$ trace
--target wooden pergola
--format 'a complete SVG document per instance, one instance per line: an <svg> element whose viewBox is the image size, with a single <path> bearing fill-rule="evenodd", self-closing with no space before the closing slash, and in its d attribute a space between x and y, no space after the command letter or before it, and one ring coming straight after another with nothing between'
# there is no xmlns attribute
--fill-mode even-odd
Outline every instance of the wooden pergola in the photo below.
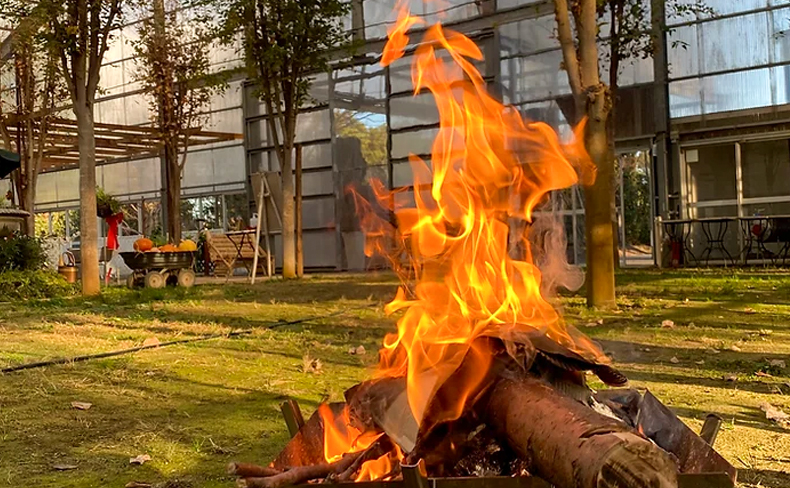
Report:
<svg viewBox="0 0 790 488"><path fill-rule="evenodd" d="M96 159L97 164L101 164L160 156L163 148L163 142L157 129L152 127L101 123L96 122L95 127ZM48 122L48 127L41 171L46 172L77 168L79 164L78 128L76 120L64 118L51 118ZM188 148L243 139L243 134L207 131L196 127L188 133L189 140ZM15 124L8 126L12 138L16 139L18 128Z"/></svg>

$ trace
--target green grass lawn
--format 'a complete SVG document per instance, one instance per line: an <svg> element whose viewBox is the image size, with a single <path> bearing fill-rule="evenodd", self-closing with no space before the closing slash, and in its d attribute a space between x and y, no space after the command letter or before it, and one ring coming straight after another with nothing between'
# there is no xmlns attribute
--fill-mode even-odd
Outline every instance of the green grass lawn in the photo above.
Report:
<svg viewBox="0 0 790 488"><path fill-rule="evenodd" d="M381 337L394 327L394 318L384 316L381 305L393 296L396 285L391 275L312 276L300 282L267 281L253 287L237 284L150 291L108 290L101 298L3 304L0 308L0 367L137 346L153 337L163 341L241 330L248 334L143 351L119 357L35 369L0 375L0 487L122 487L131 481L162 483L172 487L229 487L234 481L224 473L230 460L268 462L288 439L278 406L285 397L297 398L308 415L322 400L341 400L344 389L369 376ZM649 388L696 430L708 412L716 412L726 420L716 446L739 470L744 486L790 487L790 432L766 419L759 404L766 401L790 413L790 370L770 360L783 360L790 367L790 273L758 271L628 271L618 275L619 311L603 313L588 312L581 296L565 296L559 301L569 322L600 341L636 387ZM304 356L321 360L320 373L304 372ZM140 466L129 465L129 457L148 453L152 460ZM313 316L306 322L269 329L268 325ZM365 356L350 355L347 349L363 344L368 352ZM72 401L93 403L88 411L73 409ZM59 472L54 465L71 465L77 468ZM672 320L674 327L661 327L664 320ZM314 318L345 310L342 315Z"/></svg>

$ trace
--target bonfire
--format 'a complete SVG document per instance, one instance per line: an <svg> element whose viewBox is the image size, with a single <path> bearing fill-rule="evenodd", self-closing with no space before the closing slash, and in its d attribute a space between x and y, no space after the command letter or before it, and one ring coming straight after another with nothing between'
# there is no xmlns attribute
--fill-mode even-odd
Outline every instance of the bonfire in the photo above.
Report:
<svg viewBox="0 0 790 488"><path fill-rule="evenodd" d="M473 64L483 58L475 42L438 24L421 29L422 39L410 39L409 29L422 22L403 8L392 28L380 62L384 67L403 56L408 45L414 44L412 76L415 93L431 92L441 119L429 162L412 155L413 190L390 191L373 181L371 195L354 194L367 242L366 253L387 256L404 281L385 312L399 315L396 332L385 337L373 378L346 391L346 402L321 405L275 460L265 466L233 463L230 467L242 486L274 488L308 482L399 481L416 472L418 477L539 477L558 487L677 487L679 474L721 471L734 480L734 470L701 439L689 431L652 395L626 389L595 391L588 386L588 374L613 387L625 387L628 379L613 366L600 347L566 322L550 299L550 284L564 282L558 275L568 271L562 239L552 238L561 229L537 212L551 192L594 181L596 171L582 145L583 122L571 140L564 141L546 124L524 120L516 109L504 105L487 91L486 82ZM524 229L514 247L515 229Z"/></svg>

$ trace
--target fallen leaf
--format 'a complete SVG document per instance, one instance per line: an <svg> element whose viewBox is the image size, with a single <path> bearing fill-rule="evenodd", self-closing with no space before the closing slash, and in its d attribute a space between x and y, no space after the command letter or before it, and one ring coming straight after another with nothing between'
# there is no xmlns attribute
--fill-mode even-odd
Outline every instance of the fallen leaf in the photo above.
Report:
<svg viewBox="0 0 790 488"><path fill-rule="evenodd" d="M762 377L774 377L770 374L762 371L757 371L755 374L755 376Z"/></svg>
<svg viewBox="0 0 790 488"><path fill-rule="evenodd" d="M52 466L52 468L58 471L65 471L77 469L78 465L68 464L56 464Z"/></svg>
<svg viewBox="0 0 790 488"><path fill-rule="evenodd" d="M754 309L751 307L746 307L744 310L744 312L748 314L752 314L756 313L755 309Z"/></svg>
<svg viewBox="0 0 790 488"><path fill-rule="evenodd" d="M603 325L604 323L604 319L602 318L598 318L600 319L596 320L596 324L599 325Z"/></svg>
<svg viewBox="0 0 790 488"><path fill-rule="evenodd" d="M355 353L357 355L364 355L366 354L366 350L363 345L361 345L356 348Z"/></svg>
<svg viewBox="0 0 790 488"><path fill-rule="evenodd" d="M738 378L736 375L732 374L730 375L725 375L723 379L729 382L734 382L738 380Z"/></svg>
<svg viewBox="0 0 790 488"><path fill-rule="evenodd" d="M762 336L766 336L771 335L773 331L769 329L761 329L758 331L758 335Z"/></svg>
<svg viewBox="0 0 790 488"><path fill-rule="evenodd" d="M676 326L675 325L674 321L668 319L661 322L661 327L664 328L673 328Z"/></svg>
<svg viewBox="0 0 790 488"><path fill-rule="evenodd" d="M759 406L761 410L765 413L767 419L775 422L783 426L790 426L790 414L785 413L780 409L766 402L762 402Z"/></svg>
<svg viewBox="0 0 790 488"><path fill-rule="evenodd" d="M706 354L715 355L720 353L720 351L716 349L712 348L709 348L705 350Z"/></svg>
<svg viewBox="0 0 790 488"><path fill-rule="evenodd" d="M150 337L145 339L142 345L142 347L156 346L160 346L160 341L155 337Z"/></svg>
<svg viewBox="0 0 790 488"><path fill-rule="evenodd" d="M148 461L152 460L151 459L150 455L146 454L142 454L135 457L129 459L130 464L141 465Z"/></svg>
<svg viewBox="0 0 790 488"><path fill-rule="evenodd" d="M351 346L348 350L348 354L353 355L357 354L356 353L356 348L352 347Z"/></svg>
<svg viewBox="0 0 790 488"><path fill-rule="evenodd" d="M741 348L736 345L732 345L730 348L731 351L736 352L741 352L742 350Z"/></svg>
<svg viewBox="0 0 790 488"><path fill-rule="evenodd" d="M322 363L319 359L313 358L306 354L303 358L303 362L302 371L305 373L312 373L317 374L322 371Z"/></svg>
<svg viewBox="0 0 790 488"><path fill-rule="evenodd" d="M86 402L73 401L71 404L72 407L79 410L87 410L91 408L93 404Z"/></svg>
<svg viewBox="0 0 790 488"><path fill-rule="evenodd" d="M695 328L696 326L694 322L692 321L693 322L689 322L688 327L691 328Z"/></svg>
<svg viewBox="0 0 790 488"><path fill-rule="evenodd" d="M782 369L786 368L786 362L783 360L775 359L771 359L773 360L769 360L769 365L775 367Z"/></svg>
<svg viewBox="0 0 790 488"><path fill-rule="evenodd" d="M704 359L699 361L695 361L695 364L700 365L704 365L705 363Z"/></svg>
<svg viewBox="0 0 790 488"><path fill-rule="evenodd" d="M674 364L678 364L680 361L677 357L673 356L670 360L670 362Z"/></svg>
<svg viewBox="0 0 790 488"><path fill-rule="evenodd" d="M590 322L584 325L587 327L596 327L598 324L595 322Z"/></svg>
<svg viewBox="0 0 790 488"><path fill-rule="evenodd" d="M153 485L149 483L133 481L131 481L125 485L125 488L151 488Z"/></svg>

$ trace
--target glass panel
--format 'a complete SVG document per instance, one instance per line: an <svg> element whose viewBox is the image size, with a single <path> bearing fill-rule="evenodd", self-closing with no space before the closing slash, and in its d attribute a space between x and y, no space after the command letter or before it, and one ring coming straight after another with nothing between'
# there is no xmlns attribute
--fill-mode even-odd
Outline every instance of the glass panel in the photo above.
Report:
<svg viewBox="0 0 790 488"><path fill-rule="evenodd" d="M186 161L182 183L182 188L210 185L213 183L214 176L212 154L212 150L197 150L189 153Z"/></svg>
<svg viewBox="0 0 790 488"><path fill-rule="evenodd" d="M211 151L213 163L212 168L214 175L212 182L214 184L237 182L242 182L246 180L244 157L244 150L243 146L232 146L230 147L218 148Z"/></svg>
<svg viewBox="0 0 790 488"><path fill-rule="evenodd" d="M310 141L330 138L330 123L329 110L320 110L317 111L299 114L297 118L295 142L306 142Z"/></svg>
<svg viewBox="0 0 790 488"><path fill-rule="evenodd" d="M361 167L365 165L382 165L387 163L387 135L385 101L386 95L385 78L382 70L366 66L336 71L334 74L336 81L334 88L337 102L334 112L334 128L336 137L337 159L346 167Z"/></svg>
<svg viewBox="0 0 790 488"><path fill-rule="evenodd" d="M677 82L671 82L669 85L669 99L671 118L677 118L702 114L700 87L700 79L690 79Z"/></svg>
<svg viewBox="0 0 790 488"><path fill-rule="evenodd" d="M705 146L692 150L698 153L698 162L687 162L689 179L690 201L697 202L736 199L735 166L735 148L733 144L716 146ZM690 159L688 150L686 160Z"/></svg>
<svg viewBox="0 0 790 488"><path fill-rule="evenodd" d="M333 173L330 171L319 171L315 172L303 173L302 178L302 190L304 196L323 195L334 195L334 188Z"/></svg>
<svg viewBox="0 0 790 488"><path fill-rule="evenodd" d="M790 151L789 141L784 139L783 140L747 143L741 144L741 154L743 181L743 194L744 198L785 196L790 197Z"/></svg>
<svg viewBox="0 0 790 488"><path fill-rule="evenodd" d="M437 129L431 129L392 134L391 138L392 142L391 157L394 159L406 158L411 154L421 155L430 154L433 142L439 131L438 127Z"/></svg>
<svg viewBox="0 0 790 488"><path fill-rule="evenodd" d="M303 169L321 168L332 167L332 147L330 143L325 143L323 144L319 144L307 145L302 147L302 165Z"/></svg>
<svg viewBox="0 0 790 488"><path fill-rule="evenodd" d="M559 43L556 36L556 22L554 16L546 16L538 18L525 20L518 22L502 25L499 30L502 55L505 56L527 54L535 51L559 47Z"/></svg>
<svg viewBox="0 0 790 488"><path fill-rule="evenodd" d="M196 231L202 228L201 224L205 224L209 229L221 229L223 226L221 221L222 217L222 200L221 196L206 196L186 199L182 199L181 204L181 209L182 229L186 231Z"/></svg>
<svg viewBox="0 0 790 488"><path fill-rule="evenodd" d="M121 235L134 235L139 234L139 224L140 226L138 210L139 208L139 203L126 203L121 206L121 210L124 215L124 219L120 227L121 231Z"/></svg>
<svg viewBox="0 0 790 488"><path fill-rule="evenodd" d="M224 197L226 208L226 215L227 221L226 228L229 230L241 230L247 227L249 223L250 209L250 204L247 193L240 193L242 194L225 195Z"/></svg>
<svg viewBox="0 0 790 488"><path fill-rule="evenodd" d="M689 76L694 76L698 74L700 70L699 61L699 52L697 38L697 25L691 25L676 28L670 30L667 37L669 72L670 79Z"/></svg>
<svg viewBox="0 0 790 488"><path fill-rule="evenodd" d="M36 184L36 203L38 204L55 202L58 200L56 178L57 173L43 173L38 176Z"/></svg>
<svg viewBox="0 0 790 488"><path fill-rule="evenodd" d="M407 96L394 98L390 100L390 118L391 128L396 129L405 128L410 126L423 125L438 123L438 112L433 98L431 94L426 93L415 96Z"/></svg>
<svg viewBox="0 0 790 488"><path fill-rule="evenodd" d="M552 51L526 57L503 60L501 65L503 89L510 103L517 103L570 93L570 88L567 79L567 73L561 69L562 61L561 51Z"/></svg>
<svg viewBox="0 0 790 488"><path fill-rule="evenodd" d="M396 0L379 0L372 2L373 1L364 2L364 15L365 35L367 39L383 38L387 36L387 31L388 23L394 21L398 14L395 12Z"/></svg>
<svg viewBox="0 0 790 488"><path fill-rule="evenodd" d="M701 25L702 31L702 51L703 69L704 73L737 68L753 66L768 63L768 45L769 39L767 13L762 13L708 22Z"/></svg>
<svg viewBox="0 0 790 488"><path fill-rule="evenodd" d="M128 189L130 193L137 193L159 191L161 175L160 169L159 160L155 159L146 159L129 162L128 167L129 182Z"/></svg>
<svg viewBox="0 0 790 488"><path fill-rule="evenodd" d="M773 50L774 62L786 61L790 60L790 8L786 8L777 10L771 13L773 21L773 29L770 40L773 45Z"/></svg>
<svg viewBox="0 0 790 488"><path fill-rule="evenodd" d="M712 8L716 15L721 15L746 11L759 9L763 7L767 6L767 0L739 0L735 1L731 0L705 0L703 4L711 8Z"/></svg>
<svg viewBox="0 0 790 488"><path fill-rule="evenodd" d="M766 106L771 105L771 93L770 70L766 68L755 70L745 71L710 77L702 79L704 95L704 113L712 113Z"/></svg>
<svg viewBox="0 0 790 488"><path fill-rule="evenodd" d="M413 175L410 163L406 162L401 163L393 163L393 187L397 188L405 186L411 186L413 183Z"/></svg>
<svg viewBox="0 0 790 488"><path fill-rule="evenodd" d="M54 173L57 179L57 201L61 203L65 201L79 201L79 174L78 170L68 170Z"/></svg>
<svg viewBox="0 0 790 488"><path fill-rule="evenodd" d="M161 202L157 200L146 200L143 204L143 221L142 226L143 230L143 234L151 238L164 235L162 228L162 221Z"/></svg>
<svg viewBox="0 0 790 488"><path fill-rule="evenodd" d="M302 203L303 229L320 229L334 227L335 223L335 201L334 196L326 198L308 199L304 199Z"/></svg>

